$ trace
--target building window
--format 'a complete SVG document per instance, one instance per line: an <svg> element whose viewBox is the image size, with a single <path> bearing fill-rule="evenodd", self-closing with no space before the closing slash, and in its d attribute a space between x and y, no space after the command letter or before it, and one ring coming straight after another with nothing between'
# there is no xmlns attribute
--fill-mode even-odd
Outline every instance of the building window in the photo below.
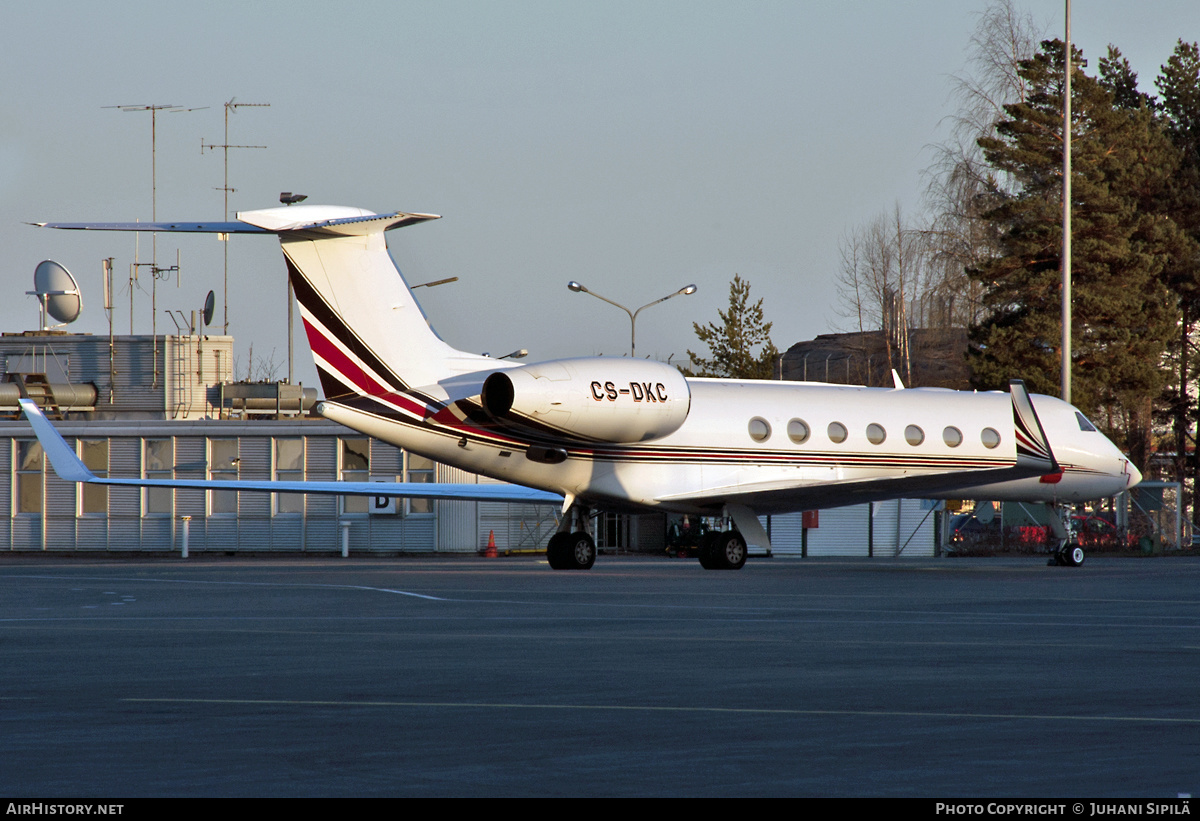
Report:
<svg viewBox="0 0 1200 821"><path fill-rule="evenodd" d="M305 440L299 436L295 438L279 438L274 440L274 477L277 481L300 482L304 481L305 450ZM304 495L296 493L275 493L275 510L276 515L304 514Z"/></svg>
<svg viewBox="0 0 1200 821"><path fill-rule="evenodd" d="M239 443L237 439L209 439L208 443L209 451L209 478L213 480L226 481L237 481L239 472ZM210 515L237 515L237 491L227 490L211 490L210 495Z"/></svg>
<svg viewBox="0 0 1200 821"><path fill-rule="evenodd" d="M342 481L353 482L369 482L370 450L369 438L362 438L346 438L341 440L340 455L340 477ZM342 496L342 513L367 513L370 497L364 496Z"/></svg>
<svg viewBox="0 0 1200 821"><path fill-rule="evenodd" d="M435 479L435 465L433 461L425 457L406 452L405 457L406 466L405 481L412 483L433 483ZM434 499L428 499L408 498L406 502L406 514L430 514L434 512Z"/></svg>
<svg viewBox="0 0 1200 821"><path fill-rule="evenodd" d="M99 478L107 478L109 466L109 441L105 440L78 440L80 457L86 467ZM85 483L80 486L80 499L79 514L84 515L106 515L108 511L108 487L104 485L90 484Z"/></svg>
<svg viewBox="0 0 1200 821"><path fill-rule="evenodd" d="M15 514L42 514L44 505L44 494L43 471L44 459L42 447L36 440L17 440L16 445L16 473Z"/></svg>
<svg viewBox="0 0 1200 821"><path fill-rule="evenodd" d="M174 479L174 466L173 439L148 439L143 441L143 456L144 478L169 481ZM168 487L149 487L144 489L144 516L170 516L173 512L173 489Z"/></svg>

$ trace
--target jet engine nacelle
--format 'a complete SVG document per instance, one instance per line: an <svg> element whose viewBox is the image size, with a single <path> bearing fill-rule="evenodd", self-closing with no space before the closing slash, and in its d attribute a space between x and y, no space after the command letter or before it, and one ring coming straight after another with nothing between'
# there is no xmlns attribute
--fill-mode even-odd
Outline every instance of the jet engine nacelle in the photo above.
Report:
<svg viewBox="0 0 1200 821"><path fill-rule="evenodd" d="M690 392L687 381L676 368L656 361L602 357L560 360L533 364L497 372L487 377L482 388L481 401L486 412L496 420L580 440L626 443L650 440L670 435L684 423L690 407Z"/></svg>

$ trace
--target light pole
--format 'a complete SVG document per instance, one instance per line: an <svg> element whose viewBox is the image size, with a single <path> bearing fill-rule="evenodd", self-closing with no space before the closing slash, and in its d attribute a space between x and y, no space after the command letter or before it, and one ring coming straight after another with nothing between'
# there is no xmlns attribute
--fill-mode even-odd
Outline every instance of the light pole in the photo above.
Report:
<svg viewBox="0 0 1200 821"><path fill-rule="evenodd" d="M684 287L673 293L642 306L635 311L631 311L626 307L592 291L576 281L570 281L567 286L571 291L586 293L591 295L623 310L631 317L631 358L636 355L636 320L638 313L647 308L679 295L691 295L697 291L697 287L694 283Z"/></svg>
<svg viewBox="0 0 1200 821"><path fill-rule="evenodd" d="M1071 134L1072 130L1071 89L1071 0L1065 0L1064 90L1063 135L1062 256L1061 269L1062 281L1061 332L1062 336L1061 379L1061 399L1069 404L1072 400L1072 327L1071 218Z"/></svg>

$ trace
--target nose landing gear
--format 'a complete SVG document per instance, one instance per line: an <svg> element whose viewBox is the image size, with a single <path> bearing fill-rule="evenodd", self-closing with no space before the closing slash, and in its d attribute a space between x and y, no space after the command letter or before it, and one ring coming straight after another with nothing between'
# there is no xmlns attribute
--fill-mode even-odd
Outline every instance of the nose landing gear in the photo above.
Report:
<svg viewBox="0 0 1200 821"><path fill-rule="evenodd" d="M1085 554L1083 548L1076 543L1078 536L1074 529L1074 521L1070 515L1070 507L1050 506L1050 523L1052 535L1057 544L1048 563L1051 566L1081 567L1085 560ZM1072 523L1070 529L1063 521Z"/></svg>

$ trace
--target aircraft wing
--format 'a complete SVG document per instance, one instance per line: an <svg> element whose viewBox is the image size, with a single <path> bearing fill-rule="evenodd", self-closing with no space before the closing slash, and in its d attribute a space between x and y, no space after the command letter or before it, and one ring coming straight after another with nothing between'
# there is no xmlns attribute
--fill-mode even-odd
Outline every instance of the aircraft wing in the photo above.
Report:
<svg viewBox="0 0 1200 821"><path fill-rule="evenodd" d="M794 480L779 479L754 482L739 482L725 487L707 488L699 492L658 497L657 501L664 503L709 502L719 500L724 503L745 505L759 514L778 513L832 508L903 497L918 498L930 494L941 494L999 482L1041 475L1049 471L1008 468L973 470L960 470L934 474L798 483Z"/></svg>
<svg viewBox="0 0 1200 821"><path fill-rule="evenodd" d="M104 478L95 476L83 463L72 448L52 425L33 401L23 398L19 402L56 474L65 481L113 486L158 487L217 490L252 491L440 499L467 501L487 501L562 505L564 497L559 494L511 484L477 484L366 482L304 482L257 480L211 480Z"/></svg>

